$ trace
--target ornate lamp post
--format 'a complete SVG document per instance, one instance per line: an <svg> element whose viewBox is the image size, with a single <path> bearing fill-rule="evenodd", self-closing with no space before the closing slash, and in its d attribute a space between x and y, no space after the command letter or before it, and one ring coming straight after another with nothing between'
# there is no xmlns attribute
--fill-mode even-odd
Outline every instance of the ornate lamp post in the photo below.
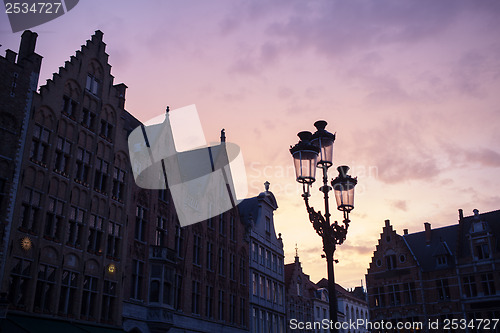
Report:
<svg viewBox="0 0 500 333"><path fill-rule="evenodd" d="M321 120L313 124L318 130L313 134L301 131L298 135L300 139L296 145L290 148L296 172L296 180L303 185L303 196L310 221L318 234L322 237L323 247L327 262L330 319L334 324L338 321L337 314L337 300L335 287L334 266L334 253L337 245L341 245L346 238L349 224L349 213L354 207L354 188L357 183L357 178L353 178L347 174L349 167L340 165L337 169L339 173L337 177L331 181L332 188L328 184L327 170L333 165L333 145L336 135L324 130L328 122ZM314 183L316 167L323 169L323 185L319 190L324 193L325 212L323 216L320 211L316 212L309 204L310 186ZM343 226L336 221L330 224L329 199L329 193L333 188L338 210L343 211ZM335 328L331 332L338 332Z"/></svg>

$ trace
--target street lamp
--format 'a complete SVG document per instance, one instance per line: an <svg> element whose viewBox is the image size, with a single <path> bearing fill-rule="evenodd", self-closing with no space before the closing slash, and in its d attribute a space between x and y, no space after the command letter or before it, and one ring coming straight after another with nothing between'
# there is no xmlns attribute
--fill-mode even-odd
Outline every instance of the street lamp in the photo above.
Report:
<svg viewBox="0 0 500 333"><path fill-rule="evenodd" d="M340 165L337 169L339 173L337 177L331 181L331 187L329 186L327 171L333 164L333 145L336 135L324 130L328 122L321 120L313 123L317 130L314 134L307 132L300 132L298 135L300 139L298 143L290 149L294 162L297 182L303 184L303 196L310 220L316 232L322 237L324 253L327 261L330 320L335 324L338 320L337 313L337 300L335 287L334 266L334 253L337 245L341 245L345 241L349 223L349 213L354 207L354 188L357 183L357 178L353 178L347 174L349 167ZM315 182L315 167L321 168L323 172L323 185L319 190L324 193L325 214L321 215L321 211L316 212L309 204L310 186ZM333 188L338 209L344 213L343 226L336 221L330 224L329 199L329 192ZM339 331L333 326L332 332Z"/></svg>

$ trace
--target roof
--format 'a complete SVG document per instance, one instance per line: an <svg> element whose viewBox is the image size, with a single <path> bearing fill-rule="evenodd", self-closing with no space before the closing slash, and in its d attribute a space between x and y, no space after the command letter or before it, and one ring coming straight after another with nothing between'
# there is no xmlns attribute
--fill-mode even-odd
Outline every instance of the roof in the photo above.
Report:
<svg viewBox="0 0 500 333"><path fill-rule="evenodd" d="M423 271L430 271L444 268L438 266L435 256L446 255L454 256L457 246L459 224L448 226L439 228L431 229L431 235L430 242L426 243L426 231L419 232L405 235L402 236L418 263L422 270ZM455 263L450 260L446 268L454 267Z"/></svg>

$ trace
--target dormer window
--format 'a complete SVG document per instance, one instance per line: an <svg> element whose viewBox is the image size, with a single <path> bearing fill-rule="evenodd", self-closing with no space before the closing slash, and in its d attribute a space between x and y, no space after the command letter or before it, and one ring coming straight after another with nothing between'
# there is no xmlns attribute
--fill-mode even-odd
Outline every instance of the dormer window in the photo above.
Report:
<svg viewBox="0 0 500 333"><path fill-rule="evenodd" d="M445 255L440 255L436 257L436 262L437 266L446 266L448 264L447 261L447 256Z"/></svg>
<svg viewBox="0 0 500 333"><path fill-rule="evenodd" d="M473 249L474 251L474 255L477 261L478 260L489 259L490 257L490 249L489 242L485 239L475 240Z"/></svg>

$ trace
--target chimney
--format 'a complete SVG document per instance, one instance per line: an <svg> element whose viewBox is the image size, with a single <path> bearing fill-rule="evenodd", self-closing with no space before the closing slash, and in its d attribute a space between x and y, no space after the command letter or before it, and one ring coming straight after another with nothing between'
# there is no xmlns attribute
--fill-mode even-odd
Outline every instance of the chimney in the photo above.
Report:
<svg viewBox="0 0 500 333"><path fill-rule="evenodd" d="M6 58L8 62L13 63L15 63L16 58L17 54L13 51L9 49L7 49L5 58Z"/></svg>
<svg viewBox="0 0 500 333"><path fill-rule="evenodd" d="M403 229L404 235L408 235L408 229Z"/></svg>
<svg viewBox="0 0 500 333"><path fill-rule="evenodd" d="M390 220L388 219L385 220L385 225L386 227L390 227Z"/></svg>
<svg viewBox="0 0 500 333"><path fill-rule="evenodd" d="M431 224L429 222L425 222L424 224L425 230L425 234L426 244L430 244L431 238Z"/></svg>
<svg viewBox="0 0 500 333"><path fill-rule="evenodd" d="M462 221L463 219L463 209L460 209L458 210L459 214L459 221Z"/></svg>
<svg viewBox="0 0 500 333"><path fill-rule="evenodd" d="M34 54L36 44L37 34L32 32L29 30L25 30L22 35L21 37L21 41L18 54L18 63L20 62L31 55Z"/></svg>

